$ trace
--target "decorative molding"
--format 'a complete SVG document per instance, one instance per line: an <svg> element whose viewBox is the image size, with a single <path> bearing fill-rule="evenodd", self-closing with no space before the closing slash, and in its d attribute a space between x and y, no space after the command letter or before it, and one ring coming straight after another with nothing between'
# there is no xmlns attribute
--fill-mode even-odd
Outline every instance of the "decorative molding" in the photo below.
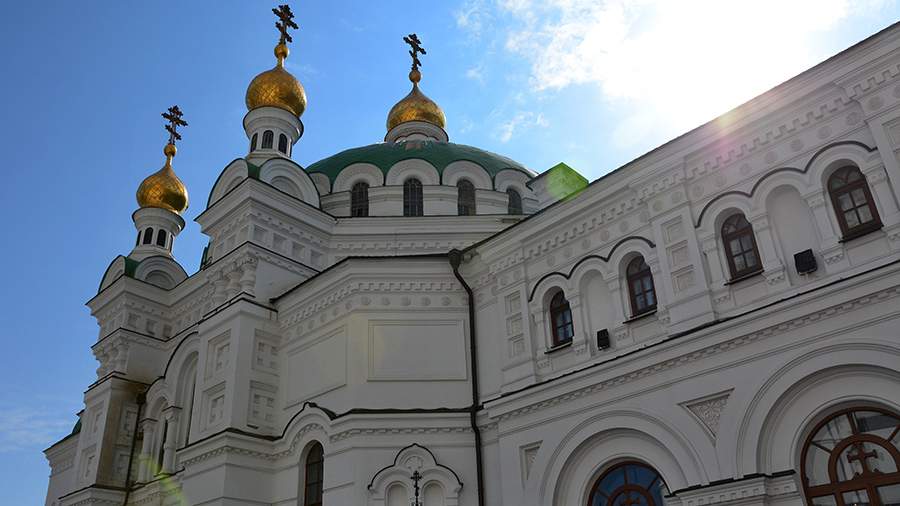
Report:
<svg viewBox="0 0 900 506"><path fill-rule="evenodd" d="M900 297L900 286L895 286L796 318L778 323L751 333L742 335L690 353L682 355L591 385L570 391L564 394L504 413L496 419L501 422L530 413L540 411L567 402L580 400L587 395L628 383L693 362L706 359L715 354L731 350L793 330L824 321L873 304Z"/></svg>
<svg viewBox="0 0 900 506"><path fill-rule="evenodd" d="M699 423L712 435L714 440L717 434L718 429L721 416L726 406L733 389L729 390L679 404L696 418Z"/></svg>

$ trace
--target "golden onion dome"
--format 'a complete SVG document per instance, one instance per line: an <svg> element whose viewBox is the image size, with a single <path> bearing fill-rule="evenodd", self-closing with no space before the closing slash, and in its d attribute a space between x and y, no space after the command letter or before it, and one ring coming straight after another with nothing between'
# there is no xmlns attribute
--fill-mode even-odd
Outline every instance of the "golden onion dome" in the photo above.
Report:
<svg viewBox="0 0 900 506"><path fill-rule="evenodd" d="M163 151L167 158L164 167L147 177L138 188L136 195L137 201L140 208L162 208L180 214L188 208L188 194L185 186L175 173L170 162L177 152L175 144L167 144Z"/></svg>
<svg viewBox="0 0 900 506"><path fill-rule="evenodd" d="M284 60L289 54L288 47L283 43L279 43L275 48L274 52L278 61L275 67L256 76L251 82L246 92L245 100L248 110L266 106L277 107L288 111L298 117L302 115L305 109L307 101L304 88L297 79L284 68Z"/></svg>
<svg viewBox="0 0 900 506"><path fill-rule="evenodd" d="M422 121L444 128L446 123L444 113L438 105L419 90L418 83L421 79L421 72L417 69L413 69L409 75L409 79L413 83L413 87L409 94L392 107L388 115L386 126L389 131L401 123L413 121Z"/></svg>

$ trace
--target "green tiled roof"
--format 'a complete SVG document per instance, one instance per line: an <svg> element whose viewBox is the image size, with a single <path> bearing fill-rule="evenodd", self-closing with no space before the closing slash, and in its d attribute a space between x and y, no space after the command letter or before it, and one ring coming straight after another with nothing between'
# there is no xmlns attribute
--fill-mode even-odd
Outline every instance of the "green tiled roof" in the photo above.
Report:
<svg viewBox="0 0 900 506"><path fill-rule="evenodd" d="M385 174L395 163L409 159L421 159L427 161L441 173L450 163L464 160L473 162L484 168L492 178L503 169L512 169L521 171L533 178L533 173L520 164L508 158L470 146L438 141L407 141L398 143L380 143L346 150L312 164L306 168L308 173L324 173L333 182L341 171L348 166L355 163L367 163L375 165Z"/></svg>

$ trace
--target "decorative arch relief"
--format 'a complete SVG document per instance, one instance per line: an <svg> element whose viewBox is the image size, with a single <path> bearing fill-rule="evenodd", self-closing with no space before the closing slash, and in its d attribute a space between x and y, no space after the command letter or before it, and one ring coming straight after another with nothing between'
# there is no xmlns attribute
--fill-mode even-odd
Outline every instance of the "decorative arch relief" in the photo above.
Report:
<svg viewBox="0 0 900 506"><path fill-rule="evenodd" d="M405 494L410 503L414 500L414 489L417 484L419 488L419 502L425 506L459 506L459 493L463 485L456 473L451 469L438 463L430 449L417 444L412 444L400 450L396 455L392 464L381 469L373 477L368 486L369 494L368 504L372 506L386 506L394 502L396 494ZM418 481L414 482L414 474Z"/></svg>
<svg viewBox="0 0 900 506"><path fill-rule="evenodd" d="M719 427L719 423L733 389L730 389L726 391L713 394L697 399L681 403L681 406L686 409L715 440Z"/></svg>

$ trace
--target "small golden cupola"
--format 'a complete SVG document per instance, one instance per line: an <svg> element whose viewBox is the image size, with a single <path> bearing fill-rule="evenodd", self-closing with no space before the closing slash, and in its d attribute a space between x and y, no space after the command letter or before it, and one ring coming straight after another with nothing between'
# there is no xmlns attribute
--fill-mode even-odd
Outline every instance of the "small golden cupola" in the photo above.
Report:
<svg viewBox="0 0 900 506"><path fill-rule="evenodd" d="M421 127L423 123L437 127L436 129L425 127L426 132L417 132L424 136L446 141L446 134L444 130L446 123L444 112L436 103L421 92L418 85L421 79L419 53L426 54L417 35L413 33L402 39L411 46L409 53L412 58L412 66L409 76L412 86L410 93L393 106L388 115L386 125L388 132L385 140L392 141L401 141L407 139L409 134L414 133L410 128L398 128L407 123L417 122Z"/></svg>
<svg viewBox="0 0 900 506"><path fill-rule="evenodd" d="M164 148L166 161L163 167L143 180L138 189L136 195L137 202L140 208L162 208L180 215L188 208L188 194L185 186L175 173L172 167L172 160L176 153L175 141L182 139L177 130L177 126L186 126L187 124L182 118L182 113L177 105L169 108L167 112L161 115L168 121L166 128L170 135L168 144Z"/></svg>
<svg viewBox="0 0 900 506"><path fill-rule="evenodd" d="M305 110L307 102L305 90L299 81L284 68L284 60L289 56L288 42L292 42L292 36L287 32L288 28L298 29L298 25L293 20L294 16L288 5L281 5L276 9L271 9L280 20L275 23L281 34L279 42L274 48L274 52L277 62L275 67L259 74L253 79L247 89L245 99L248 111L263 107L276 107L287 111L299 118Z"/></svg>
<svg viewBox="0 0 900 506"><path fill-rule="evenodd" d="M416 34L412 33L402 38L410 47L409 54L412 58L412 68L409 72L409 79L413 84L413 89L404 97L392 107L388 115L387 123L388 135L396 127L402 124L417 121L431 124L443 130L447 122L444 116L444 111L432 100L419 90L419 83L422 79L422 73L418 67L423 64L419 59L419 53L426 54L421 42Z"/></svg>

